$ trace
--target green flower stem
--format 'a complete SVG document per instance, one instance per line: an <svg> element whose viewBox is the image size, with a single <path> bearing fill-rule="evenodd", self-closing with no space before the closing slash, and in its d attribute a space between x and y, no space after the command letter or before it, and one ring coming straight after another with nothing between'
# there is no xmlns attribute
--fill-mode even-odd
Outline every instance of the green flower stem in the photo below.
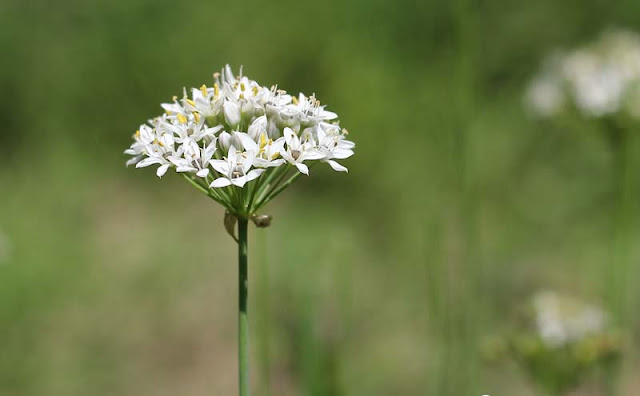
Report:
<svg viewBox="0 0 640 396"><path fill-rule="evenodd" d="M220 197L216 195L210 190L206 188L186 174L182 174L183 178L199 190L203 192L217 202L223 205L224 206L226 206L226 204Z"/></svg>
<svg viewBox="0 0 640 396"><path fill-rule="evenodd" d="M249 345L247 300L248 294L248 271L247 260L248 228L248 220L245 218L238 218L238 244L239 266L239 281L238 285L239 291L239 332L238 336L239 376L239 396L249 396L250 392L249 373Z"/></svg>
<svg viewBox="0 0 640 396"><path fill-rule="evenodd" d="M217 171L213 170L207 177L207 186L211 191L215 191L220 197L227 202L231 202L230 193L230 191L226 188L212 188L208 187L211 183L214 180L221 176ZM211 177L211 180L209 180L209 177Z"/></svg>
<svg viewBox="0 0 640 396"><path fill-rule="evenodd" d="M254 192L251 203L250 210L252 213L258 210L262 206L260 203L267 194L271 187L277 185L279 182L289 170L289 165L282 166L283 169L277 169L271 172L267 178L263 181L258 189Z"/></svg>
<svg viewBox="0 0 640 396"><path fill-rule="evenodd" d="M259 201L257 207L261 207L265 205L274 198L287 188L293 181L299 177L303 173L297 172L296 173L278 187L273 190L261 201Z"/></svg>

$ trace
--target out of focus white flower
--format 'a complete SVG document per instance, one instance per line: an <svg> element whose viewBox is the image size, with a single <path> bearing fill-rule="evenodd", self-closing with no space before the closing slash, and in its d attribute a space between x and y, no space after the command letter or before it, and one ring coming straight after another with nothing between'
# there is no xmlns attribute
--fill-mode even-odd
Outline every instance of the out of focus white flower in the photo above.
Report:
<svg viewBox="0 0 640 396"><path fill-rule="evenodd" d="M595 53L584 50L579 50L567 56L563 63L563 74L567 82L573 98L578 109L588 116L598 117L617 112L619 109L626 83L624 74L617 64L614 59L605 58Z"/></svg>
<svg viewBox="0 0 640 396"><path fill-rule="evenodd" d="M608 317L603 311L596 307L591 306L571 297L562 296L550 291L543 291L534 296L533 300L536 328L543 341L550 347L559 347L573 341L578 341L587 336L597 334L605 330L608 323Z"/></svg>
<svg viewBox="0 0 640 396"><path fill-rule="evenodd" d="M525 99L526 103L533 112L543 117L549 117L554 115L561 111L565 104L565 94L559 81L553 76L544 74L536 77L531 83L527 91Z"/></svg>
<svg viewBox="0 0 640 396"><path fill-rule="evenodd" d="M532 81L525 96L528 106L540 117L550 117L556 115L569 102L586 117L601 117L623 112L633 117L640 117L639 99L640 79L640 36L632 32L620 30L606 32L596 41L586 46L559 55L555 54L546 61L542 71Z"/></svg>

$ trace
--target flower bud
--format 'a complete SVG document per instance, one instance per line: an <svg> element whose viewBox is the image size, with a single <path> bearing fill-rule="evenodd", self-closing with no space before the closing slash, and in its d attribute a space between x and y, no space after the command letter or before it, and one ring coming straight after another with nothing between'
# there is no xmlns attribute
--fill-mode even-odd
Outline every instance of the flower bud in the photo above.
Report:
<svg viewBox="0 0 640 396"><path fill-rule="evenodd" d="M223 108L225 119L228 125L232 127L236 127L240 123L241 117L240 108L238 104L230 101L225 101L223 104Z"/></svg>
<svg viewBox="0 0 640 396"><path fill-rule="evenodd" d="M232 132L231 135L229 142L230 146L234 146L235 147L237 151L242 151L244 150L244 146L240 137L237 132Z"/></svg>
<svg viewBox="0 0 640 396"><path fill-rule="evenodd" d="M270 226L272 219L273 218L269 215L253 215L251 218L255 225L259 228L265 228Z"/></svg>
<svg viewBox="0 0 640 396"><path fill-rule="evenodd" d="M240 111L241 115L245 120L250 119L252 118L255 112L255 109L253 104L249 101L245 100L241 100L240 103Z"/></svg>
<svg viewBox="0 0 640 396"><path fill-rule="evenodd" d="M218 140L220 146L224 152L228 151L231 144L231 136L228 132L224 131L219 135Z"/></svg>
<svg viewBox="0 0 640 396"><path fill-rule="evenodd" d="M276 121L272 119L268 121L267 129L267 133L269 138L275 140L280 137L281 137L281 132L277 125Z"/></svg>
<svg viewBox="0 0 640 396"><path fill-rule="evenodd" d="M266 116L260 116L254 120L252 124L249 126L248 131L249 136L255 141L258 141L259 136L262 132L266 131L267 125L267 120Z"/></svg>

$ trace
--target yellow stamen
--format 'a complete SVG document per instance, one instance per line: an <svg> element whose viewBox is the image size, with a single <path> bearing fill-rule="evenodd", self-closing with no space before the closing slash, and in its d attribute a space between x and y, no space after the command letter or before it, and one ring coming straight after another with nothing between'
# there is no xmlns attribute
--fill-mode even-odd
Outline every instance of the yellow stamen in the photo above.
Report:
<svg viewBox="0 0 640 396"><path fill-rule="evenodd" d="M219 95L219 88L218 83L215 83L213 87L214 89L214 93L215 97L218 97Z"/></svg>
<svg viewBox="0 0 640 396"><path fill-rule="evenodd" d="M241 90L244 91L246 90L245 84L243 83L241 83L240 86Z"/></svg>
<svg viewBox="0 0 640 396"><path fill-rule="evenodd" d="M134 135L136 138L140 138L140 131L138 130L137 129Z"/></svg>
<svg viewBox="0 0 640 396"><path fill-rule="evenodd" d="M187 99L186 102L190 105L194 107L195 107L195 102L193 100L189 99Z"/></svg>
<svg viewBox="0 0 640 396"><path fill-rule="evenodd" d="M196 121L198 124L200 121L200 114L197 112L195 112L193 113Z"/></svg>
<svg viewBox="0 0 640 396"><path fill-rule="evenodd" d="M292 96L292 102L296 105L300 104L299 103L298 98L297 98L294 96Z"/></svg>
<svg viewBox="0 0 640 396"><path fill-rule="evenodd" d="M206 98L207 94L207 88L205 84L203 84L200 88L201 91L204 97L205 96Z"/></svg>
<svg viewBox="0 0 640 396"><path fill-rule="evenodd" d="M182 123L187 123L187 119L184 115L180 114L178 114L177 117L179 122Z"/></svg>
<svg viewBox="0 0 640 396"><path fill-rule="evenodd" d="M254 86L252 90L253 92L253 96L257 96L258 92L259 92L258 88Z"/></svg>
<svg viewBox="0 0 640 396"><path fill-rule="evenodd" d="M176 101L178 97L174 95L173 97L172 95L172 101L176 102L174 101Z"/></svg>
<svg viewBox="0 0 640 396"><path fill-rule="evenodd" d="M264 133L260 135L260 144L259 146L261 149L265 147L267 143L267 140Z"/></svg>

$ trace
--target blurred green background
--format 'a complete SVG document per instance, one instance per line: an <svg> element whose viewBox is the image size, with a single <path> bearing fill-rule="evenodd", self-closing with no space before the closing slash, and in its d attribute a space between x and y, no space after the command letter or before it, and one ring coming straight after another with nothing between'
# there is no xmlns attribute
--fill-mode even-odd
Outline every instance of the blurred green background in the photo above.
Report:
<svg viewBox="0 0 640 396"><path fill-rule="evenodd" d="M612 213L615 209L614 156L596 124L580 121L564 129L533 122L522 108L523 89L549 50L583 44L608 27L640 28L640 3L631 1L413 1L235 2L143 0L3 0L0 9L0 396L47 395L230 395L236 393L236 250L222 225L222 209L172 174L158 181L153 170L125 169L123 152L139 124L161 112L160 104L186 88L212 82L211 74L228 62L264 85L276 84L290 92L314 93L337 114L357 145L347 176L319 167L266 209L275 219L270 229L250 232L250 301L253 380L256 395L538 395L514 364L486 364L480 351L484 339L501 332L517 305L538 289L551 288L577 294L606 305L606 289L625 290L630 309L621 320L632 335L638 327L640 298L633 281L639 280L635 199L626 209L629 248L621 284L606 284L611 262ZM639 355L632 343L626 352L622 380L624 396L640 393ZM640 179L632 178L631 190L636 197ZM640 152L633 133L629 149Z"/></svg>

